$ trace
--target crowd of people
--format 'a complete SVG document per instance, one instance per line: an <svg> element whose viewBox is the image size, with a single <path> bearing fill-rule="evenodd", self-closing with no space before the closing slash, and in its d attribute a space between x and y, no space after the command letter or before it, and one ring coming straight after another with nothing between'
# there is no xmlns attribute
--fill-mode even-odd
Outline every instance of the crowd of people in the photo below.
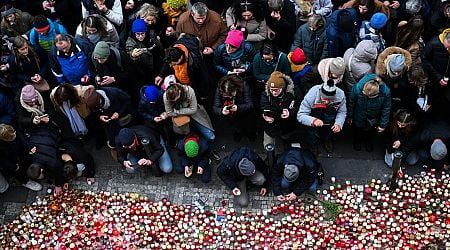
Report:
<svg viewBox="0 0 450 250"><path fill-rule="evenodd" d="M148 168L155 177L176 172L188 178L198 175L205 184L211 180L211 158L222 158L212 149L217 134L213 124L224 123L238 143L245 135L251 142L262 137L262 145L266 150L283 149L283 153L273 161L263 160L252 148L239 147L222 159L216 174L229 187L239 206L248 205L247 182L261 187L260 195L266 195L270 185L278 201L293 200L306 190L315 191L319 184L320 165L316 158L320 150L332 152L342 130L352 130L354 150L374 151L373 137L382 135L386 143L385 164L391 168L395 150L402 150L405 164L414 165L421 161L434 168L447 171L450 158L446 155L450 137L450 89L448 85L450 56L450 2L437 0L349 0L229 0L225 1L201 0L49 0L41 1L1 0L0 121L0 193L9 187L3 175L15 177L24 186L36 191L43 187L35 180L46 178L54 182L56 195L60 194L72 179L84 175L89 184L95 183L95 164L91 153L83 147L88 140L94 140L97 150L106 145L111 149L111 156L132 175L138 168ZM172 161L170 147L178 153L177 162Z"/></svg>

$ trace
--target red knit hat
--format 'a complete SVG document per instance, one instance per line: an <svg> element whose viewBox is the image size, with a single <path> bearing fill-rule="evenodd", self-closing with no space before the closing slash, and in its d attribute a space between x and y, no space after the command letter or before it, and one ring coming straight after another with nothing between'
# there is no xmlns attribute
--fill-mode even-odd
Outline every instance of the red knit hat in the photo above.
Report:
<svg viewBox="0 0 450 250"><path fill-rule="evenodd" d="M299 65L303 64L307 62L307 58L304 52L301 48L296 48L291 54L290 58L291 62L297 65Z"/></svg>

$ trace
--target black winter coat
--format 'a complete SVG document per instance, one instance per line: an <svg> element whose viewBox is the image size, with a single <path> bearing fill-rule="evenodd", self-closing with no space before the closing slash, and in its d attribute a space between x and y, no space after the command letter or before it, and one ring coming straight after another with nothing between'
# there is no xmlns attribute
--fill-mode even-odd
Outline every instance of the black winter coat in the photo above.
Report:
<svg viewBox="0 0 450 250"><path fill-rule="evenodd" d="M242 181L247 177L241 174L238 166L241 159L245 157L251 161L255 165L256 169L261 172L264 176L266 180L262 186L267 188L269 183L269 170L267 166L257 153L246 147L242 147L235 150L228 156L224 159L222 163L218 166L217 170L217 174L220 179L224 182L226 186L232 190L238 186L238 182Z"/></svg>
<svg viewBox="0 0 450 250"><path fill-rule="evenodd" d="M302 194L304 191L308 190L315 180L317 176L317 167L318 163L316 158L311 152L301 149L291 149L281 155L278 159L271 172L271 179L273 191L275 196L278 196L283 194L281 186L281 179L283 178L285 165L289 164L296 165L299 170L299 176L295 182L291 183L292 192L298 196Z"/></svg>
<svg viewBox="0 0 450 250"><path fill-rule="evenodd" d="M253 111L254 106L253 105L252 97L250 88L249 88L248 84L244 83L243 92L243 93L235 96L233 104L238 106L238 108L236 112L236 115L240 116L241 115L245 115L252 111ZM213 108L213 112L215 115L222 116L222 110L226 101L222 96L219 89L217 89L215 95L214 103Z"/></svg>
<svg viewBox="0 0 450 250"><path fill-rule="evenodd" d="M101 87L103 88L99 88L99 90L103 90L110 101L110 105L108 109L102 109L102 107L99 111L99 116L102 115L106 115L110 117L115 111L119 114L119 118L123 117L126 115L131 113L131 100L129 95L121 89L112 87Z"/></svg>

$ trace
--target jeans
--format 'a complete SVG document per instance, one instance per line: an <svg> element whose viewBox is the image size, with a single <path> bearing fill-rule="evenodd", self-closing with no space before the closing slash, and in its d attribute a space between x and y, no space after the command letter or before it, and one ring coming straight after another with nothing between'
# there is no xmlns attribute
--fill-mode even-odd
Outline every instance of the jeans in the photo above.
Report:
<svg viewBox="0 0 450 250"><path fill-rule="evenodd" d="M207 140L207 144L210 146L211 146L215 139L215 136L214 131L202 125L196 121L192 119L191 119L190 123L201 135L201 136Z"/></svg>
<svg viewBox="0 0 450 250"><path fill-rule="evenodd" d="M158 159L158 164L155 164L161 171L167 174L168 173L172 172L173 166L173 164L169 153L165 145L164 141L161 136L160 139L160 143L163 148L164 148L164 152L162 156ZM139 167L138 162L141 159L131 154L127 154L127 160L130 161L133 169L126 168L126 171L131 174L136 172L134 171Z"/></svg>

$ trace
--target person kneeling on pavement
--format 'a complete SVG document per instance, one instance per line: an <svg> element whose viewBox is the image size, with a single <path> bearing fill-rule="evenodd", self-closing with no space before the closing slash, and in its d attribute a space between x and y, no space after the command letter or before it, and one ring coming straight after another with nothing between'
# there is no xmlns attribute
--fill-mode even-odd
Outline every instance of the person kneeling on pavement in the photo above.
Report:
<svg viewBox="0 0 450 250"><path fill-rule="evenodd" d="M217 176L225 183L227 187L231 189L234 197L234 204L244 208L249 205L249 197L247 191L247 181L250 181L253 185L261 186L260 193L261 197L267 195L267 189L269 182L269 170L267 166L257 153L246 147L242 147L235 150L221 162L217 169Z"/></svg>
<svg viewBox="0 0 450 250"><path fill-rule="evenodd" d="M194 174L201 175L201 179L203 183L207 183L211 181L211 168L209 156L210 156L211 150L206 139L202 137L195 133L191 132L184 138L180 140L177 146L178 151L179 163L176 168L176 172L180 174L184 172L184 176L189 179Z"/></svg>
<svg viewBox="0 0 450 250"><path fill-rule="evenodd" d="M277 161L271 172L271 179L273 191L278 200L282 202L288 200L288 201L295 200L300 195L307 190L313 193L316 193L319 183L317 176L317 170L318 164L316 157L309 151L302 149L292 148L281 155ZM287 196L283 194L287 192Z"/></svg>
<svg viewBox="0 0 450 250"><path fill-rule="evenodd" d="M170 173L173 167L171 158L165 146L160 143L160 136L156 134L156 132L142 125L139 125L128 128L122 128L116 138L116 142L118 154L118 162L123 165L128 173L134 173L138 167L149 167L155 176L161 177L163 173Z"/></svg>
<svg viewBox="0 0 450 250"><path fill-rule="evenodd" d="M320 139L324 140L324 145L327 152L330 153L333 151L333 135L339 133L342 129L345 121L347 109L346 108L346 101L344 91L339 88L337 88L332 80L328 80L328 82L314 86L310 89L301 103L299 111L297 115L297 120L303 125L307 126L307 143L313 153L318 154L318 149L317 144Z"/></svg>

